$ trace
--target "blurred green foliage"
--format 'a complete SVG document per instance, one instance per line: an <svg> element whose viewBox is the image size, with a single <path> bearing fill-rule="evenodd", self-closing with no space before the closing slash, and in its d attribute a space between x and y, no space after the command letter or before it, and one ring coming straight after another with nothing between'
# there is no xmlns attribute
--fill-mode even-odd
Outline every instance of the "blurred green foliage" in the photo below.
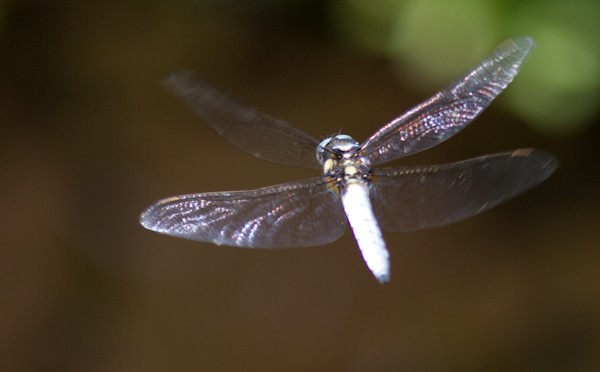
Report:
<svg viewBox="0 0 600 372"><path fill-rule="evenodd" d="M500 1L453 0L444 2L433 0L391 0L379 1L357 0L338 0L335 4L333 13L340 33L353 44L370 52L390 58L399 66L397 70L403 79L428 91L447 84L470 64L474 64L497 44L510 37L525 35L532 36L538 45L520 77L507 93L506 104L531 125L541 130L558 133L577 132L592 122L593 115L597 114L600 91L600 44L597 39L600 34L600 2L587 0L568 1L564 0L520 2Z"/></svg>

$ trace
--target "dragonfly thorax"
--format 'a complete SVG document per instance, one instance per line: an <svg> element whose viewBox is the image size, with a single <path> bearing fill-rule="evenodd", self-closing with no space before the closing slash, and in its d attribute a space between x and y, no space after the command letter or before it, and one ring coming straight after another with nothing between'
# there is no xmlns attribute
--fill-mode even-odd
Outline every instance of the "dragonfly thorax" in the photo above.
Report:
<svg viewBox="0 0 600 372"><path fill-rule="evenodd" d="M370 180L370 165L366 159L360 155L360 146L358 142L348 135L341 134L328 138L322 141L317 148L316 156L318 161L323 167L324 176L339 189L343 189L348 183L366 181Z"/></svg>

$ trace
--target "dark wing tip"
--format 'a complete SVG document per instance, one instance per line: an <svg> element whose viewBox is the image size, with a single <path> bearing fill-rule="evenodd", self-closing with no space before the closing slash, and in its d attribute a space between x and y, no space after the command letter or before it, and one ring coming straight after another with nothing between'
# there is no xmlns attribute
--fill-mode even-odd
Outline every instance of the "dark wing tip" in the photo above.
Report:
<svg viewBox="0 0 600 372"><path fill-rule="evenodd" d="M139 223L145 228L152 231L156 230L153 227L155 223L153 212L155 205L153 205L143 210L139 217Z"/></svg>
<svg viewBox="0 0 600 372"><path fill-rule="evenodd" d="M197 92L214 91L214 88L209 86L201 79L198 76L193 70L179 70L169 74L161 80L160 85L169 92L173 94L184 98L193 92Z"/></svg>
<svg viewBox="0 0 600 372"><path fill-rule="evenodd" d="M540 173L540 182L541 182L548 178L557 169L559 165L559 161L552 155L544 151L536 149L528 148L521 148L513 151L510 156L517 158L529 158L527 159L538 166L534 169L539 169Z"/></svg>
<svg viewBox="0 0 600 372"><path fill-rule="evenodd" d="M500 44L495 50L502 56L512 55L512 59L520 60L524 60L525 58L531 51L536 45L536 44L532 38L527 36L523 36L525 37L520 37L509 39Z"/></svg>
<svg viewBox="0 0 600 372"><path fill-rule="evenodd" d="M161 227L161 218L160 213L164 205L176 201L180 200L181 197L175 196L159 200L143 210L139 217L139 223L145 228L152 231L159 232L164 231Z"/></svg>

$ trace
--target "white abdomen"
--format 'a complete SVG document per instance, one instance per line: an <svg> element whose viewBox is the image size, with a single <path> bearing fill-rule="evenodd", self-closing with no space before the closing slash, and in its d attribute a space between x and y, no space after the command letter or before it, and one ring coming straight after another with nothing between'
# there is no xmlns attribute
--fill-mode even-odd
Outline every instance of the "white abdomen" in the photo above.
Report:
<svg viewBox="0 0 600 372"><path fill-rule="evenodd" d="M342 195L342 201L344 209L365 262L379 282L384 283L388 282L390 278L389 254L371 206L368 189L367 185L359 181L355 182L349 182L346 189Z"/></svg>

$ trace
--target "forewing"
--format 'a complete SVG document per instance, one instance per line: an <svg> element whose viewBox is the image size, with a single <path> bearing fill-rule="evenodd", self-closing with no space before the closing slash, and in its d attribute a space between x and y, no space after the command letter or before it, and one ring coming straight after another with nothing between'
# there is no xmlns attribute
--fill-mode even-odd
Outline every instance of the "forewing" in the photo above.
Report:
<svg viewBox="0 0 600 372"><path fill-rule="evenodd" d="M197 114L216 130L220 134L233 144L259 158L276 163L305 168L321 168L316 159L316 149L319 141L300 130L280 120L268 116L238 102L219 91L211 87L197 78L190 71L180 71L172 74L164 80L164 85L193 108Z"/></svg>
<svg viewBox="0 0 600 372"><path fill-rule="evenodd" d="M514 151L481 157L450 164L429 166L381 169L374 172L371 191L375 213L383 231L404 232L446 225L475 215L489 209L502 202L510 199L542 182L552 174L559 163L551 156L539 150L527 149L520 149Z"/></svg>
<svg viewBox="0 0 600 372"><path fill-rule="evenodd" d="M320 177L249 191L222 192L186 195L168 198L160 201L151 206L140 215L140 222L146 228L163 234L221 245L255 248L299 247L326 244L339 238L345 232L346 220L339 196L328 188Z"/></svg>
<svg viewBox="0 0 600 372"><path fill-rule="evenodd" d="M464 128L487 107L496 96L511 82L518 72L524 60L534 46L533 40L527 37L507 41L498 46L492 54L462 78L441 91L431 98L384 126L369 138L362 146L362 153L373 164L380 164L430 148L446 140Z"/></svg>

